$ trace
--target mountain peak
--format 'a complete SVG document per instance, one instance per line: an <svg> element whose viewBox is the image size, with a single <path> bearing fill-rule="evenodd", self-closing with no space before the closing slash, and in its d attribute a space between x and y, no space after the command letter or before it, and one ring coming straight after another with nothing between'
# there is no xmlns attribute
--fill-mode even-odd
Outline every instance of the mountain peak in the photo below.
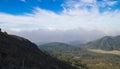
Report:
<svg viewBox="0 0 120 69"><path fill-rule="evenodd" d="M89 48L97 49L108 50L120 50L120 36L116 36L114 37L110 36L106 36L102 38L94 41L93 42L89 42L88 44L85 45Z"/></svg>

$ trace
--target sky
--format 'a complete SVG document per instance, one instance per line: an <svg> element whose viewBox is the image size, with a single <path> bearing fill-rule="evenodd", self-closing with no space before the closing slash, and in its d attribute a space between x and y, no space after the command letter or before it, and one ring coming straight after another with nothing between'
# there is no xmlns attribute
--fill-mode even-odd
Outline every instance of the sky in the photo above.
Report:
<svg viewBox="0 0 120 69"><path fill-rule="evenodd" d="M65 41L84 40L89 40L87 41L93 40L99 38L103 36L113 36L120 35L120 0L0 0L0 27L5 31L6 31L11 34L19 35L23 37L27 38L34 42L48 42L61 41Z"/></svg>

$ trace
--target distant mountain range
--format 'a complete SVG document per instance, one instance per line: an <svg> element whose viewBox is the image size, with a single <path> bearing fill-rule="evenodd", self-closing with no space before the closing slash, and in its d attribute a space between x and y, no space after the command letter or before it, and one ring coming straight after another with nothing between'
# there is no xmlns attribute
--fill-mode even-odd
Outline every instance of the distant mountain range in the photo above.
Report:
<svg viewBox="0 0 120 69"><path fill-rule="evenodd" d="M0 30L0 69L76 69L76 68L72 66L68 63L64 61L59 60L54 57L50 56L50 55L45 53L38 49L38 48L35 44L24 38L18 36L12 35L7 34L6 32L1 32Z"/></svg>
<svg viewBox="0 0 120 69"><path fill-rule="evenodd" d="M114 36L116 37L109 36L105 36L105 37L92 41L85 44L83 43L82 45L81 43L77 41L74 42L70 42L69 44L57 42L45 43L47 44L39 45L40 50L41 49L49 52L60 52L58 53L63 52L69 52L67 51L71 52L73 49L73 51L76 50L81 50L81 46L84 48L96 49L107 50L120 50L120 36ZM76 48L76 42L77 42L77 44L79 44Z"/></svg>
<svg viewBox="0 0 120 69"><path fill-rule="evenodd" d="M120 50L120 36L116 36L114 37L110 36L106 36L102 38L88 43L84 45L86 48L98 49L107 50Z"/></svg>
<svg viewBox="0 0 120 69"><path fill-rule="evenodd" d="M105 37L89 42L85 44L81 44L77 46L75 44L75 47L73 43L72 45L70 44L63 43L57 42L48 43L41 45L39 45L39 47L40 49L49 53L53 55L54 55L60 59L62 59L72 63L75 67L77 67L81 69L105 69L103 68L110 69L119 69L120 67L120 62L119 64L120 60L120 56L118 55L120 51L116 51L118 52L114 51L118 54L116 54L112 51L110 50L120 50L120 36L113 37L111 36L105 36ZM83 68L81 68L81 66L82 64ZM65 58L66 56L67 58L67 59ZM102 51L103 53L100 52ZM99 50L100 49L102 50ZM105 50L107 51L104 51Z"/></svg>
<svg viewBox="0 0 120 69"><path fill-rule="evenodd" d="M73 57L77 54L81 56L82 58L94 53L92 53L84 50L80 47L64 43L56 42L48 43L41 45L39 45L39 48L33 43L26 39L15 35L10 35L6 33L8 32L1 32L0 30L0 69L76 69L75 67L71 66L71 64L67 62L60 60L59 60L56 58L43 51L46 51L50 53L59 53L64 55L65 54ZM116 36L114 37L110 36L106 36L102 38L85 44L83 44L83 48L92 49L96 49L109 50L120 50L120 36ZM77 58L76 56L75 58Z"/></svg>

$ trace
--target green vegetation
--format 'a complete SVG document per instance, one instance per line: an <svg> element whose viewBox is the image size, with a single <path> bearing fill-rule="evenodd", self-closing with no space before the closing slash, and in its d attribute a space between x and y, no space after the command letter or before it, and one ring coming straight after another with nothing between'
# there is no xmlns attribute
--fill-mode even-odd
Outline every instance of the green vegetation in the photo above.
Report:
<svg viewBox="0 0 120 69"><path fill-rule="evenodd" d="M88 48L96 49L109 50L120 50L120 36L113 37L109 36L106 36L102 38L88 43L83 46L86 46Z"/></svg>
<svg viewBox="0 0 120 69"><path fill-rule="evenodd" d="M76 47L73 46L68 44L57 42L51 42L53 43L49 43L41 45L39 47L41 50L53 53L60 53L58 54L65 53L63 54L67 53L71 53L75 51L80 50L80 48Z"/></svg>
<svg viewBox="0 0 120 69"><path fill-rule="evenodd" d="M73 57L79 53L78 51L81 51L81 48L73 46L68 44L57 42L51 42L53 43L49 43L41 45L39 47L41 50L46 51L50 53L51 53L51 55L56 57L61 60L71 63L71 65L76 67L80 69L87 69L89 68L85 65L87 64L83 64L80 62L78 62L75 60L71 58L75 58Z"/></svg>
<svg viewBox="0 0 120 69"><path fill-rule="evenodd" d="M83 48L81 48L74 46L69 45L69 48L66 47L66 44L62 45L58 43L57 45L56 42L54 46L54 43L50 43L48 44L44 44L42 48L42 44L40 47L41 49L50 53L52 54L50 55L57 57L59 59L69 62L74 66L81 69L83 68L84 69L120 69L120 56L118 55L108 54L104 54L92 52L87 49Z"/></svg>
<svg viewBox="0 0 120 69"><path fill-rule="evenodd" d="M45 53L38 49L38 47L34 44L28 40L21 37L20 37L13 35L9 35L6 33L0 32L0 69L78 69L75 67L70 65L70 63L60 60L59 60L56 58L46 53Z"/></svg>
<svg viewBox="0 0 120 69"><path fill-rule="evenodd" d="M5 32L0 32L0 69L120 69L120 55L117 55L109 53L98 53L93 51L89 51L89 48L107 50L120 50L120 44L119 39L120 41L120 36L114 37L105 37L95 41L91 42L89 42L89 43L82 45L86 47L73 46L68 44L56 42L44 44L45 45L41 45L38 47L42 50L39 50L37 46L33 43L26 39L18 36L12 35L10 35Z"/></svg>

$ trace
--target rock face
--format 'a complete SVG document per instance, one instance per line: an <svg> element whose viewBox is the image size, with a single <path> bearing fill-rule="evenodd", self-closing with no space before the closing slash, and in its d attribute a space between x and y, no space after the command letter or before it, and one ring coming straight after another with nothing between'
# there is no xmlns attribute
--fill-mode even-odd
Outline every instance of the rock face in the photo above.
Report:
<svg viewBox="0 0 120 69"><path fill-rule="evenodd" d="M52 57L53 56L49 56L48 54L46 54L40 50L38 48L35 44L24 38L17 36L13 35L9 35L6 33L4 33L0 32L0 69L77 69L73 67L68 63L64 62Z"/></svg>

